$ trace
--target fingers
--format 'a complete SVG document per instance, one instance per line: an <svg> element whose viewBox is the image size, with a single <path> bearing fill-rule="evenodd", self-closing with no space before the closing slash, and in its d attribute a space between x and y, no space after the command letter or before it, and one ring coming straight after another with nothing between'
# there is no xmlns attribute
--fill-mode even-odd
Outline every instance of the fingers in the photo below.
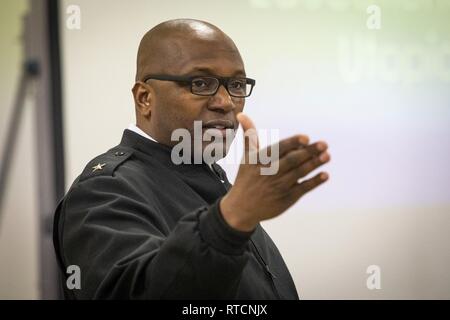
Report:
<svg viewBox="0 0 450 320"><path fill-rule="evenodd" d="M280 159L290 152L290 151L298 149L298 148L307 146L309 142L309 137L305 135L296 135L289 138L280 141L279 144L279 157Z"/></svg>
<svg viewBox="0 0 450 320"><path fill-rule="evenodd" d="M249 117L243 113L238 113L236 117L243 129L244 133L244 153L247 154L250 152L254 152L258 150L259 148L259 144L258 137L255 125Z"/></svg>
<svg viewBox="0 0 450 320"><path fill-rule="evenodd" d="M308 192L314 189L328 180L329 176L327 172L321 172L313 177L296 184L291 190L292 194L295 199L298 199Z"/></svg>
<svg viewBox="0 0 450 320"><path fill-rule="evenodd" d="M324 154L328 147L328 145L324 141L320 141L313 144L307 146L303 148L292 151L287 153L284 157L280 158L279 168L280 173L283 173L289 171L298 167L305 162L310 159L321 154Z"/></svg>
<svg viewBox="0 0 450 320"><path fill-rule="evenodd" d="M326 163L329 162L331 157L327 151L323 151L319 156L315 156L311 158L307 161L293 169L285 173L282 179L289 185L293 185L297 183L298 179L305 177L307 175L314 170ZM280 170L281 172L281 167Z"/></svg>

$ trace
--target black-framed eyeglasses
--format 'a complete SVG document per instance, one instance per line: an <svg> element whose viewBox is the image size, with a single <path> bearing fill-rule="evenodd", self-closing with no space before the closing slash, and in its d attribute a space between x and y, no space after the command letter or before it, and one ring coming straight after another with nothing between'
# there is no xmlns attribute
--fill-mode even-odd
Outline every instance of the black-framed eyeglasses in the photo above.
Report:
<svg viewBox="0 0 450 320"><path fill-rule="evenodd" d="M216 94L220 85L223 85L226 89L230 96L234 97L243 98L250 96L256 81L253 79L242 77L222 77L200 76L183 76L161 75L148 75L142 80L145 82L151 79L166 81L171 81L189 84L191 89L192 94L203 96L211 96Z"/></svg>

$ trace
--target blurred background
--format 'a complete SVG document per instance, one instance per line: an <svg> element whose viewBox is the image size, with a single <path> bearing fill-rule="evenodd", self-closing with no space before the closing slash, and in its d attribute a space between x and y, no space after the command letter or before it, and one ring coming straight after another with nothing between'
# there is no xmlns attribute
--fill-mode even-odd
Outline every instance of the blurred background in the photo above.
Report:
<svg viewBox="0 0 450 320"><path fill-rule="evenodd" d="M241 52L248 76L257 80L254 92L247 101L245 110L259 129L274 130L280 140L295 133L308 134L312 141L322 139L328 142L332 161L323 168L331 175L329 181L303 198L283 215L263 224L279 248L291 272L302 299L450 299L450 101L450 0L239 0L221 1L83 0L59 1L57 7L59 26L44 19L59 41L59 82L57 54L50 48L51 86L43 85L47 78L39 76L18 93L26 99L20 121L14 124L14 151L5 151L25 53L24 38L31 38L31 52L41 52L47 45L35 27L26 35L23 17L46 4L44 0L2 0L0 14L0 140L2 153L10 152L10 160L0 216L0 299L36 299L57 297L52 284L57 278L49 237L52 213L57 201L90 159L119 143L124 128L135 121L131 89L134 82L136 53L140 38L154 25L172 18L194 18L209 21L222 29L234 40ZM232 181L235 177L240 157L241 135L231 153L221 162ZM42 109L44 95L49 95L53 109ZM367 284L375 275L379 281L376 288Z"/></svg>

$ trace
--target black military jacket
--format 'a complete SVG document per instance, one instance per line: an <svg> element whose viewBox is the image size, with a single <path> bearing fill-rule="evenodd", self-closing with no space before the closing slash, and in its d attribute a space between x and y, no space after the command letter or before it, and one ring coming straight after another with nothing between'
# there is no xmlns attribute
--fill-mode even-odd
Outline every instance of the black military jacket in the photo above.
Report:
<svg viewBox="0 0 450 320"><path fill-rule="evenodd" d="M54 245L62 273L67 276L66 270L71 264L80 267L81 289L69 289L64 285L66 297L80 299L299 299L291 276L276 246L261 226L248 233L233 229L224 220L219 209L218 202L231 186L223 170L217 164L213 165L214 172L205 164L187 164L175 165L171 160L171 149L141 136L130 130L125 130L120 144L92 160L73 184L55 212L54 229Z"/></svg>

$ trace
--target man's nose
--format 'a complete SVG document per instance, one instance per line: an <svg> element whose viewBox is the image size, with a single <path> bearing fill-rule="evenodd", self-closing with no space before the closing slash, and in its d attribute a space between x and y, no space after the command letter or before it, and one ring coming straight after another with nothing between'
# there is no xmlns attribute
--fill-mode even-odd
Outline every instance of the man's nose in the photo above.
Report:
<svg viewBox="0 0 450 320"><path fill-rule="evenodd" d="M226 113L230 111L235 108L235 106L231 98L231 97L226 89L223 85L220 85L215 95L212 96L208 104L208 108L211 110Z"/></svg>

